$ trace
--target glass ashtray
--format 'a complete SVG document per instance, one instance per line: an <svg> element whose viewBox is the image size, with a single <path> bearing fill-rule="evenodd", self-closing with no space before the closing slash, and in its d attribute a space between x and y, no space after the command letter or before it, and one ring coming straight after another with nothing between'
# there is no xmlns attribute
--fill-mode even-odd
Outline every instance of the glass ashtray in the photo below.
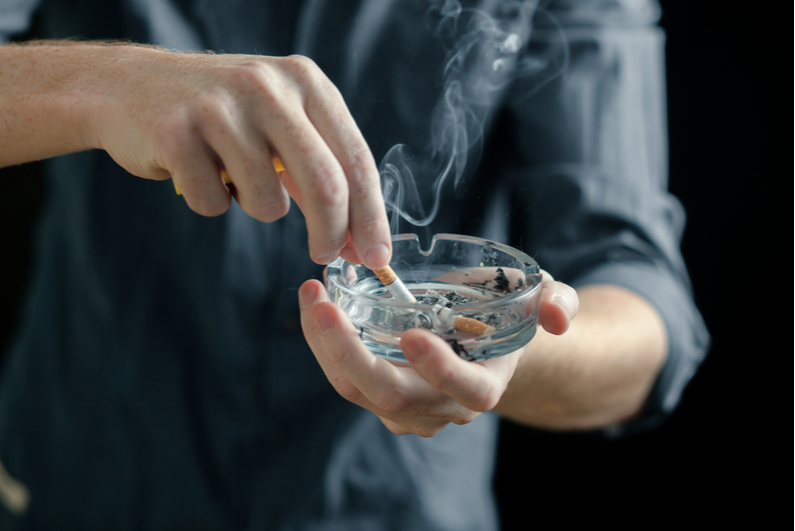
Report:
<svg viewBox="0 0 795 531"><path fill-rule="evenodd" d="M419 239L415 234L393 235L393 254L390 266L410 294L398 301L394 284L388 288L371 269L339 258L328 266L326 284L331 300L344 310L360 333L361 340L373 354L392 360L406 361L398 343L404 331L414 328L425 328L444 338L461 358L471 361L485 360L515 351L529 342L536 333L542 276L537 263L525 253L505 245L474 237L449 234L435 234L428 250L421 250Z"/></svg>

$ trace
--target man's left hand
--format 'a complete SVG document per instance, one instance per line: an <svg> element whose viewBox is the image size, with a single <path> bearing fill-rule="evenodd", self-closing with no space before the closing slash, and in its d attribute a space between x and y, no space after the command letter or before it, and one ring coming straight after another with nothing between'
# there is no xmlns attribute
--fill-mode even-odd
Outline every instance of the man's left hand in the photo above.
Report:
<svg viewBox="0 0 795 531"><path fill-rule="evenodd" d="M491 410L497 405L513 375L524 348L507 355L479 362L469 362L461 359L443 339L427 330L415 329L404 332L400 344L409 364L399 365L373 355L362 342L356 329L341 309L330 301L321 282L309 280L299 290L302 326L307 341L330 382L342 397L376 414L390 431L396 434L412 433L425 437L433 436L449 423L464 424L471 422L482 412ZM544 273L539 314L540 323L547 331L557 334L564 333L577 310L578 300L575 290Z"/></svg>

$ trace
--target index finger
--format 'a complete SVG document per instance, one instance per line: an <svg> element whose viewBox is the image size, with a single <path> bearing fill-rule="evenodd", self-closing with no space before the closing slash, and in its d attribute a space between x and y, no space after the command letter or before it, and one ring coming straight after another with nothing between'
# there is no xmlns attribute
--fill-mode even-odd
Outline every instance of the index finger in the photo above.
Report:
<svg viewBox="0 0 795 531"><path fill-rule="evenodd" d="M371 151L337 88L327 78L319 81L322 90L307 96L306 105L307 115L338 161L344 173L348 184L349 202L349 227L353 244L357 254L368 268L378 269L388 265L391 255L391 239L384 201L380 185L380 176Z"/></svg>
<svg viewBox="0 0 795 531"><path fill-rule="evenodd" d="M380 178L372 155L367 145L357 129L349 128L351 122L347 125L341 123L338 127L349 131L338 135L326 130L329 125L322 119L316 119L315 124L322 136L327 139L330 148L340 163L348 183L349 201L348 205L349 219L349 229L354 249L365 265L371 269L380 269L389 264L391 256L391 239L384 201L380 185Z"/></svg>

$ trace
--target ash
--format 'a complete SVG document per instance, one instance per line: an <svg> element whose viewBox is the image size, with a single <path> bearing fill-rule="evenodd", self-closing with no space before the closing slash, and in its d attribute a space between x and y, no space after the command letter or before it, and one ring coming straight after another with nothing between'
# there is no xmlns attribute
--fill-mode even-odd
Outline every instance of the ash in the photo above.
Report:
<svg viewBox="0 0 795 531"><path fill-rule="evenodd" d="M425 294L416 296L418 303L449 308L458 305L481 300L476 298L466 297L454 291L440 292L433 290L427 290ZM502 325L502 317L499 313L491 312L465 312L461 315L479 320L484 323L497 328ZM417 319L417 326L425 328L431 328L430 323L423 319Z"/></svg>
<svg viewBox="0 0 795 531"><path fill-rule="evenodd" d="M449 344L453 350L458 356L466 361L474 361L477 359L467 351L465 347L461 345L456 339L449 338L449 339L444 340Z"/></svg>
<svg viewBox="0 0 795 531"><path fill-rule="evenodd" d="M455 305L458 305L479 300L475 298L465 297L454 291L449 291L443 294L433 290L427 290L425 294L416 296L417 301L422 304L435 305L451 308Z"/></svg>

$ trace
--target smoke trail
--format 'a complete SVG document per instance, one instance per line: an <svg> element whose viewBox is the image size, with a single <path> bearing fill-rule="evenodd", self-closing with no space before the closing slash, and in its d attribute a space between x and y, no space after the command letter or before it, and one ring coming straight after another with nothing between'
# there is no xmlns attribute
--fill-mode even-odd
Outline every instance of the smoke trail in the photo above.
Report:
<svg viewBox="0 0 795 531"><path fill-rule="evenodd" d="M489 113L508 85L518 77L538 77L524 96L534 92L559 75L565 68L568 58L563 38L560 49L534 54L527 51L532 32L532 19L537 14L546 15L535 0L514 0L498 2L491 14L483 10L464 7L456 0L433 0L426 17L426 26L445 48L446 54L440 75L441 93L432 113L431 126L431 145L417 158L405 144L395 145L383 158L380 167L383 194L391 219L392 233L397 232L399 217L418 227L428 226L437 216L444 185L451 178L454 192L458 193L469 157L482 145L484 125ZM432 206L423 205L416 181L433 177ZM409 214L408 207L420 214Z"/></svg>

